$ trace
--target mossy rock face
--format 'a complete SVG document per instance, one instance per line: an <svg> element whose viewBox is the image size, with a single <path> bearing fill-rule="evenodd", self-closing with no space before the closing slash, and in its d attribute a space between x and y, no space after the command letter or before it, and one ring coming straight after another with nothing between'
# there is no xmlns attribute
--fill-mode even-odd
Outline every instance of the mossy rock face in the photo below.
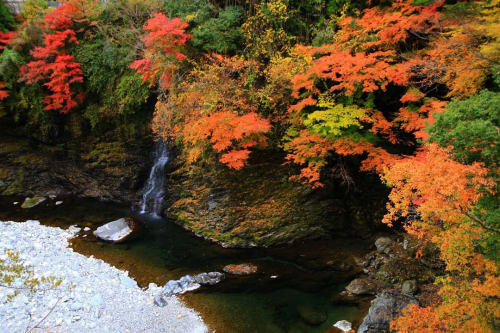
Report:
<svg viewBox="0 0 500 333"><path fill-rule="evenodd" d="M288 180L294 171L287 165L283 165L283 156L275 154L263 154L250 161L249 165L239 171L229 170L222 166L201 168L183 165L179 158L174 159L170 176L165 215L180 225L198 235L227 247L240 247L271 246L294 243L301 240L326 238L334 234L348 234L355 229L356 219L351 218L352 211L342 191L319 190L313 191L308 187ZM367 218L363 223L369 223Z"/></svg>
<svg viewBox="0 0 500 333"><path fill-rule="evenodd" d="M63 147L38 143L30 144L28 139L15 137L0 137L0 194L26 196L55 194L56 195L69 195L124 202L131 202L135 201L150 161L146 157L152 146L152 142L146 139L142 142L131 144L105 139L86 139L87 141L72 142Z"/></svg>

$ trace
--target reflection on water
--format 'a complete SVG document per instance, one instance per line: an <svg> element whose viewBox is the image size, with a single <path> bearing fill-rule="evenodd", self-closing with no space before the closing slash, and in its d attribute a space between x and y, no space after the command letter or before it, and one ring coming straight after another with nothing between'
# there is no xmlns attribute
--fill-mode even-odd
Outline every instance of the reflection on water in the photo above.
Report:
<svg viewBox="0 0 500 333"><path fill-rule="evenodd" d="M365 251L365 244L359 240L341 240L319 241L288 247L269 249L226 249L195 237L169 221L158 219L143 221L145 226L142 236L128 243L114 245L101 242L92 235L92 230L109 221L132 214L127 207L84 199L66 198L62 205L56 207L53 200L48 200L40 206L28 210L12 205L12 201L23 201L19 198L3 198L0 204L0 220L39 219L43 224L65 228L71 225L92 228L90 232L83 232L71 242L76 252L100 258L121 269L128 270L141 286L145 287L151 282L161 285L171 279L177 279L184 275L210 271L220 270L227 264L250 262L258 266L258 273L250 276L230 276L221 284L182 296L186 303L199 311L209 326L219 332L324 332L339 320L358 321L367 310L358 307L333 304L330 299L342 289L352 276L352 269L339 269L340 263L351 262L354 257L360 257ZM326 321L317 326L308 324L303 317L309 315L322 317Z"/></svg>

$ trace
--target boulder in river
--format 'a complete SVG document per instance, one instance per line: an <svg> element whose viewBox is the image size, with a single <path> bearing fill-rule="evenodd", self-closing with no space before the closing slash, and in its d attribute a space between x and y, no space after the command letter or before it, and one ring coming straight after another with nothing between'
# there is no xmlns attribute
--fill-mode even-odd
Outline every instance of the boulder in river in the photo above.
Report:
<svg viewBox="0 0 500 333"><path fill-rule="evenodd" d="M405 295L395 291L390 291L386 290L377 295L377 297L373 300L367 316L366 316L358 329L357 333L375 333L390 332L390 322L395 318L401 314L402 310L411 304L418 304L417 300L411 296Z"/></svg>
<svg viewBox="0 0 500 333"><path fill-rule="evenodd" d="M223 273L217 272L211 272L207 273L201 273L194 276L195 281L198 283L202 285L214 285L220 282L225 279L225 275Z"/></svg>
<svg viewBox="0 0 500 333"><path fill-rule="evenodd" d="M21 206L23 208L32 208L40 204L46 200L46 198L41 196L35 196L31 198L27 197Z"/></svg>
<svg viewBox="0 0 500 333"><path fill-rule="evenodd" d="M224 272L236 275L247 275L252 274L257 272L257 266L252 264L245 263L243 264L234 264L226 265L223 269Z"/></svg>
<svg viewBox="0 0 500 333"><path fill-rule="evenodd" d="M131 239L137 236L137 224L130 218L121 218L119 219L108 223L96 229L93 233L95 236L105 241L108 241L114 243L120 243Z"/></svg>
<svg viewBox="0 0 500 333"><path fill-rule="evenodd" d="M357 278L349 283L349 285L345 288L346 290L349 294L358 295L364 295L375 294L376 292L377 286L375 282L371 279L367 278Z"/></svg>
<svg viewBox="0 0 500 333"><path fill-rule="evenodd" d="M302 319L307 323L311 325L319 325L326 321L327 317L327 314L324 309L323 309L319 307L306 305L301 305L296 307L296 309Z"/></svg>
<svg viewBox="0 0 500 333"><path fill-rule="evenodd" d="M193 276L189 275L184 276L178 280L171 280L167 282L162 291L162 295L167 296L171 296L175 294L182 294L189 291L195 290L199 288L203 285L214 285L222 281L225 277L224 273L216 272L210 272L208 273L201 273Z"/></svg>
<svg viewBox="0 0 500 333"><path fill-rule="evenodd" d="M352 330L352 325L349 321L343 320L339 321L337 321L333 326L339 329L344 332L348 332Z"/></svg>

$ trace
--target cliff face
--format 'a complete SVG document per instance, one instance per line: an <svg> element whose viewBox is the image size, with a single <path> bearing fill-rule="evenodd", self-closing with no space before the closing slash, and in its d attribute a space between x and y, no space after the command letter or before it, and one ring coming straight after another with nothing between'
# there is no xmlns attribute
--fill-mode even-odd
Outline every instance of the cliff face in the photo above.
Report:
<svg viewBox="0 0 500 333"><path fill-rule="evenodd" d="M292 243L303 240L346 235L368 235L379 226L378 222L383 214L386 195L384 187L375 181L360 180L356 191L347 192L343 189L330 187L314 191L307 187L289 180L289 176L295 172L289 165L283 165L283 156L270 152L258 154L242 171L230 170L217 163L201 166L187 166L180 157L172 158L168 168L164 215L176 223L200 236L229 247L271 246ZM25 196L42 195L67 195L113 201L133 203L139 199L142 186L151 166L151 141L138 142L128 145L114 141L107 142L103 140L80 142L62 157L56 147L40 144L34 145L17 138L2 138L0 145L0 194Z"/></svg>
<svg viewBox="0 0 500 333"><path fill-rule="evenodd" d="M328 188L314 191L288 179L292 171L288 165L282 165L282 156L271 155L259 156L241 171L231 171L226 168L214 169L183 165L181 160L176 159L171 166L174 170L170 172L165 215L183 227L192 231L198 235L229 247L269 246L292 243L302 240L352 234L358 235L369 234L371 230L377 228L384 211L385 191L380 192L381 186L371 188L372 192L354 192L346 194L344 190Z"/></svg>
<svg viewBox="0 0 500 333"><path fill-rule="evenodd" d="M86 141L73 146L63 156L56 146L45 145L41 143L34 144L23 138L2 137L0 141L0 194L25 196L40 195L70 195L122 202L133 202L137 197L137 192L142 184L143 177L150 162L147 157L150 149L150 143L145 142L125 147L123 143L110 141Z"/></svg>

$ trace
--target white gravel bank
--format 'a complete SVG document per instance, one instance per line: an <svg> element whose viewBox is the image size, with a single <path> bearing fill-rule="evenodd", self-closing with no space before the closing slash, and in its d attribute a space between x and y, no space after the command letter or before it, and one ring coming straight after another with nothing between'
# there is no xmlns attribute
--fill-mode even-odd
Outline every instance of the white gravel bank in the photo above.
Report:
<svg viewBox="0 0 500 333"><path fill-rule="evenodd" d="M43 318L55 304L54 309L35 331L40 332L97 332L101 333L112 332L177 332L196 333L207 332L208 329L196 312L188 308L175 296L169 297L165 308L153 305L153 299L162 289L153 285L147 290L142 290L128 274L98 259L85 257L69 248L67 239L73 236L77 231L72 228L65 230L40 225L38 221L16 222L0 222L0 257L5 258L4 253L6 249L17 251L26 264L33 266L36 277L47 276L56 276L63 279L63 283L55 290L38 292L31 296L24 291L10 302L4 303L7 294L13 291L0 287L0 332L11 333L24 332Z"/></svg>

